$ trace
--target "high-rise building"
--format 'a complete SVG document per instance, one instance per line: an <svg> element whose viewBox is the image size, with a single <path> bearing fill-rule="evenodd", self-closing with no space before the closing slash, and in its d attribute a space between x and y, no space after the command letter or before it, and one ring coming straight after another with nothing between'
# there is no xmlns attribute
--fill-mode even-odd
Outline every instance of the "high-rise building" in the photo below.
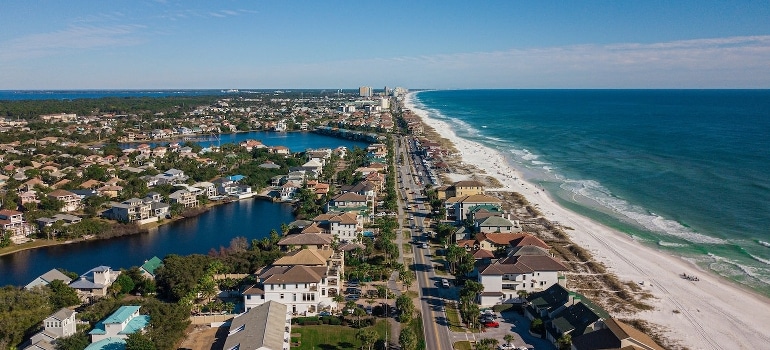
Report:
<svg viewBox="0 0 770 350"><path fill-rule="evenodd" d="M362 86L360 87L359 88L359 96L364 97L370 97L373 95L373 91L372 87L366 86Z"/></svg>

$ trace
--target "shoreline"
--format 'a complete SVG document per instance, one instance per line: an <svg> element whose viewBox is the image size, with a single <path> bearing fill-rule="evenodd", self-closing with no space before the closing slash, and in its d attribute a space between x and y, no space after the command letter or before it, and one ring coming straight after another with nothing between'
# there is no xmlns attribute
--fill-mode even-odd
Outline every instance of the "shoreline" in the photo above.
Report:
<svg viewBox="0 0 770 350"><path fill-rule="evenodd" d="M770 342L765 325L770 323L770 299L733 282L703 270L693 263L633 240L626 234L571 211L561 206L547 193L522 178L522 172L515 168L500 152L473 141L459 138L445 122L431 118L427 112L416 108L412 101L415 93L408 94L404 102L405 108L410 109L439 134L454 144L460 151L462 162L473 166L501 183L501 188L489 188L490 192L516 192L521 194L551 222L558 222L573 229L565 230L571 241L591 252L595 260L601 262L621 280L645 284L641 287L656 298L650 301L655 310L612 316L639 318L663 329L663 336L675 342L677 346L700 349L713 348L763 348ZM682 272L700 277L698 282L686 280L681 277Z"/></svg>

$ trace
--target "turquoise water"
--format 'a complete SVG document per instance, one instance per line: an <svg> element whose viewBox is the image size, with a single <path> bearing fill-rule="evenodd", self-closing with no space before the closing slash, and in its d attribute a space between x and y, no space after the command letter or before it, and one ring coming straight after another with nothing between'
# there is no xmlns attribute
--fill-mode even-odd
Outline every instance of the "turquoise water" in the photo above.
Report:
<svg viewBox="0 0 770 350"><path fill-rule="evenodd" d="M479 142L502 152L515 167L523 171L527 179L543 187L565 207L627 233L638 241L686 258L715 273L770 296L770 136L770 90L457 90L420 92L415 97L415 106L429 112L431 117L448 122L460 137Z"/></svg>

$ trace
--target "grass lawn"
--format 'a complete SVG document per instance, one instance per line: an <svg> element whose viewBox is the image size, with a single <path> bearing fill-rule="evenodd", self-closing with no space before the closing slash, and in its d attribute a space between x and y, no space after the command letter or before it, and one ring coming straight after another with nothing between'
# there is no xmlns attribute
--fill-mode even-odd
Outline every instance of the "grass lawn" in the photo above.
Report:
<svg viewBox="0 0 770 350"><path fill-rule="evenodd" d="M459 341L453 344L453 348L456 350L472 350L472 347L469 341Z"/></svg>
<svg viewBox="0 0 770 350"><path fill-rule="evenodd" d="M356 337L358 329L347 326L319 325L312 326L292 326L292 334L296 333L300 334L300 345L291 349L305 349L309 350L316 349L330 350L353 349L361 348L361 344ZM374 327L382 340L385 335L385 331L388 327L387 320L380 320Z"/></svg>
<svg viewBox="0 0 770 350"><path fill-rule="evenodd" d="M410 230L403 230L402 233L403 238L409 240L413 239L412 238L412 235Z"/></svg>
<svg viewBox="0 0 770 350"><path fill-rule="evenodd" d="M405 254L411 254L412 252L412 245L409 243L403 243L402 246L403 246L403 250Z"/></svg>
<svg viewBox="0 0 770 350"><path fill-rule="evenodd" d="M458 332L464 332L465 328L462 325L459 313L456 308L447 306L445 309L450 328L451 331Z"/></svg>
<svg viewBox="0 0 770 350"><path fill-rule="evenodd" d="M65 243L61 241L52 240L38 239L31 242L24 243L17 245L13 244L7 247L0 248L0 256L14 253L20 251L42 247L47 246L60 245Z"/></svg>
<svg viewBox="0 0 770 350"><path fill-rule="evenodd" d="M407 327L411 329L418 338L418 343L416 349L420 350L424 350L426 347L425 339L424 341L423 336L424 335L421 315L418 311L412 320L408 323Z"/></svg>

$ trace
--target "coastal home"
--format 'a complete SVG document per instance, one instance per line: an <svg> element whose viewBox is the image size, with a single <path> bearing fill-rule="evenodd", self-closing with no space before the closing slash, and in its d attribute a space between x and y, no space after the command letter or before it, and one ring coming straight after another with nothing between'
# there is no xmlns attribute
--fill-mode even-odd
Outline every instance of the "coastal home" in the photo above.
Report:
<svg viewBox="0 0 770 350"><path fill-rule="evenodd" d="M490 216L475 222L476 231L484 233L512 233L521 231L521 227L515 223L507 219L500 216Z"/></svg>
<svg viewBox="0 0 770 350"><path fill-rule="evenodd" d="M289 181L281 186L280 197L280 201L286 202L293 201L295 193L302 187L301 183L294 181Z"/></svg>
<svg viewBox="0 0 770 350"><path fill-rule="evenodd" d="M336 215L328 220L329 226L330 234L337 237L341 240L346 241L351 241L357 239L359 234L363 229L362 217L354 212L348 212Z"/></svg>
<svg viewBox="0 0 770 350"><path fill-rule="evenodd" d="M105 211L103 215L107 218L123 222L131 223L135 223L142 225L150 222L154 222L158 220L157 216L153 215L152 204L151 202L146 202L137 198L132 198L120 203L113 203L111 209Z"/></svg>
<svg viewBox="0 0 770 350"><path fill-rule="evenodd" d="M589 350L612 349L628 349L651 350L663 350L664 348L658 345L650 336L627 324L613 318L609 318L598 324L598 330L573 338L571 350Z"/></svg>
<svg viewBox="0 0 770 350"><path fill-rule="evenodd" d="M185 208L197 207L199 203L197 197L193 193L186 190L177 190L169 195L169 197L171 204L179 204Z"/></svg>
<svg viewBox="0 0 770 350"><path fill-rule="evenodd" d="M247 310L269 301L274 301L286 304L293 315L300 315L314 314L335 304L328 292L329 287L339 291L340 278L338 274L330 275L333 269L329 266L316 266L294 265L292 266L272 266L265 269L258 274L258 285L254 286L255 290L248 290L244 292L244 305ZM334 280L336 284L329 286L329 280Z"/></svg>
<svg viewBox="0 0 770 350"><path fill-rule="evenodd" d="M26 204L33 203L40 203L37 196L37 192L34 190L30 191L26 191L19 194L19 199L21 206L26 206Z"/></svg>
<svg viewBox="0 0 770 350"><path fill-rule="evenodd" d="M223 348L228 350L233 349L284 350L288 350L290 346L291 322L291 315L286 305L275 301L269 301L265 303L251 308L246 312L235 317L230 323L229 329Z"/></svg>
<svg viewBox="0 0 770 350"><path fill-rule="evenodd" d="M217 192L216 185L210 182L200 182L193 184L193 187L199 188L202 192L201 195L203 195L207 198L209 198L213 197L217 195Z"/></svg>
<svg viewBox="0 0 770 350"><path fill-rule="evenodd" d="M150 323L150 315L140 315L140 306L134 305L122 306L106 318L96 323L95 327L89 332L92 344L85 349L108 349L117 348L118 344L124 344L129 335L138 332L144 332L144 330Z"/></svg>
<svg viewBox="0 0 770 350"><path fill-rule="evenodd" d="M74 280L68 285L72 288L75 289L82 298L98 297L107 296L107 290L114 282L116 278L120 275L121 271L114 271L108 266L99 266L90 270L79 277L79 279Z"/></svg>
<svg viewBox="0 0 770 350"><path fill-rule="evenodd" d="M76 321L75 316L77 312L65 308L63 308L43 320L43 330L33 335L30 340L29 345L23 350L46 350L55 349L55 340L59 338L68 337L76 333Z"/></svg>
<svg viewBox="0 0 770 350"><path fill-rule="evenodd" d="M289 251L297 248L304 247L312 249L331 249L331 245L333 238L330 234L320 233L302 233L298 234L290 234L281 239L277 244L283 251Z"/></svg>
<svg viewBox="0 0 770 350"><path fill-rule="evenodd" d="M23 213L18 211L5 209L0 209L0 227L3 232L11 231L11 239L21 239L28 236L34 232L34 227L26 222L23 217Z"/></svg>
<svg viewBox="0 0 770 350"><path fill-rule="evenodd" d="M50 218L42 217L37 219L36 222L40 231L44 231L48 227L53 227L56 223L61 221L63 222L62 226L66 226L79 223L83 219L75 215L67 214L57 214ZM60 232L48 232L51 233L57 234Z"/></svg>
<svg viewBox="0 0 770 350"><path fill-rule="evenodd" d="M512 255L480 268L478 274L478 282L484 286L484 291L480 297L480 305L489 306L512 301L519 298L519 292L523 291L529 293L546 289L557 283L566 281L563 277L563 271L567 270L566 266L552 257L545 255Z"/></svg>
<svg viewBox="0 0 770 350"><path fill-rule="evenodd" d="M77 194L61 189L57 189L47 194L47 197L51 198L55 200L61 201L63 204L61 211L65 212L76 211L82 207L81 199Z"/></svg>
<svg viewBox="0 0 770 350"><path fill-rule="evenodd" d="M465 219L468 212L478 206L487 206L500 208L502 204L501 200L497 198L482 194L473 194L475 195L463 196L457 196L449 198L445 201L445 204L447 215L446 219L450 220L454 220L458 223Z"/></svg>
<svg viewBox="0 0 770 350"><path fill-rule="evenodd" d="M365 196L351 192L341 194L337 195L328 202L325 209L326 212L333 211L346 212L351 211L355 211L362 213L368 210L367 199Z"/></svg>
<svg viewBox="0 0 770 350"><path fill-rule="evenodd" d="M549 319L545 320L546 339L555 344L563 336L568 334L574 339L600 329L605 325L604 321L610 318L609 314L603 309L580 294L574 293L566 305L551 314Z"/></svg>
<svg viewBox="0 0 770 350"><path fill-rule="evenodd" d="M155 277L155 273L157 268L163 265L163 261L156 256L154 256L150 259L145 261L143 265L140 268L142 275L147 278L154 279Z"/></svg>
<svg viewBox="0 0 770 350"><path fill-rule="evenodd" d="M32 281L27 284L24 288L28 290L38 286L45 286L49 284L55 280L60 280L66 284L70 283L72 279L57 269L52 269L47 272L37 277Z"/></svg>
<svg viewBox="0 0 770 350"><path fill-rule="evenodd" d="M323 167L324 164L320 161L314 158L310 160L301 166L302 170L304 170L308 173L314 178L318 178L320 175L322 171Z"/></svg>

